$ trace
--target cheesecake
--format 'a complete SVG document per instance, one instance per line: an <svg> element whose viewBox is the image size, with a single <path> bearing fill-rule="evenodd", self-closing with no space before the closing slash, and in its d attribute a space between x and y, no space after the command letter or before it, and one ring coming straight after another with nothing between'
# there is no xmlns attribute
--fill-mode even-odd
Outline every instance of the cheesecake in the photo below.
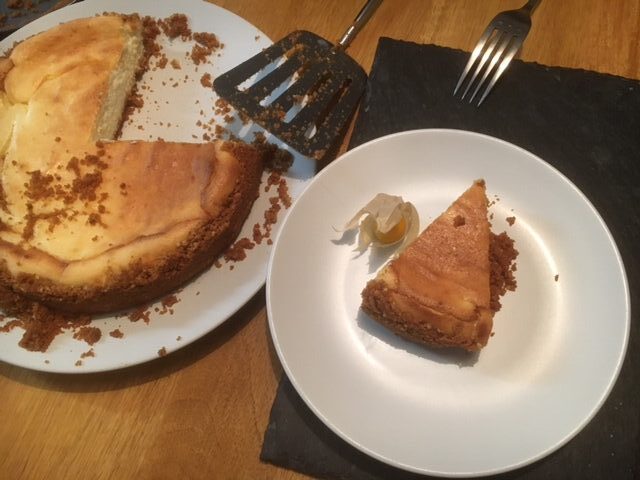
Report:
<svg viewBox="0 0 640 480"><path fill-rule="evenodd" d="M387 263L375 277L367 283L362 293L362 309L374 319L405 339L425 345L439 347L457 347L470 351L478 351L486 345L491 335L495 310L492 306L492 286L498 284L492 277L492 243L494 239L487 216L488 206L484 181L480 180L475 182L398 255ZM501 260L506 263L505 272L512 273L510 265L518 253L512 248L509 255Z"/></svg>
<svg viewBox="0 0 640 480"><path fill-rule="evenodd" d="M263 165L258 150L241 142L220 140L201 144L173 142L116 141L123 121L126 103L148 61L143 21L136 15L107 14L64 23L16 44L0 64L0 306L7 314L18 314L36 303L60 312L87 313L107 313L145 303L170 292L209 267L238 235L258 194Z"/></svg>

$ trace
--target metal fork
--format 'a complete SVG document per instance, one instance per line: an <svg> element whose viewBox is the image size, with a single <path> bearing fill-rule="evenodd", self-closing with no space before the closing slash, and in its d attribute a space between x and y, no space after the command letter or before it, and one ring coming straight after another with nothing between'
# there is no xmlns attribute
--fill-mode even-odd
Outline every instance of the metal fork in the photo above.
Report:
<svg viewBox="0 0 640 480"><path fill-rule="evenodd" d="M492 76L479 101L478 106L482 103L521 47L531 27L531 16L541 0L530 0L520 9L501 12L490 22L477 43L458 81L453 93L454 97L465 81L472 68L476 65L473 73L462 93L461 100L465 97L480 74L483 73L481 79L477 82L469 100L470 104L491 74Z"/></svg>

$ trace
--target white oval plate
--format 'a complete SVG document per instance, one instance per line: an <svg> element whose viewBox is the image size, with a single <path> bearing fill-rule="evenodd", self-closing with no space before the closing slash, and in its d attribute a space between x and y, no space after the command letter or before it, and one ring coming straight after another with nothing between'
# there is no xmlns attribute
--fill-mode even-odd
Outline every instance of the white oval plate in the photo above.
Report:
<svg viewBox="0 0 640 480"><path fill-rule="evenodd" d="M345 154L319 174L301 195L286 218L271 255L267 280L267 310L275 347L288 377L311 410L333 431L360 450L384 462L413 472L450 477L493 474L513 469L542 458L568 441L594 416L613 386L626 351L630 320L628 287L621 258L606 226L586 197L567 179L547 163L517 146L484 135L454 130L424 130L399 133L371 141ZM345 242L333 227L340 227L379 191L402 196L416 205L424 228L478 178L486 179L494 232L508 231L520 253L517 262L517 290L506 295L494 321L494 335L479 355L433 350L408 343L384 329L359 310L361 290L390 255L368 251L358 257L354 243ZM512 215L517 219L512 227L504 220Z"/></svg>
<svg viewBox="0 0 640 480"><path fill-rule="evenodd" d="M146 73L143 82L152 87L141 92L145 101L144 107L123 126L122 138L146 140L161 137L168 141L200 142L204 131L196 125L197 120L205 121L212 118L215 101L218 97L212 89L203 87L199 79L208 71L213 77L233 67L271 44L269 38L245 20L226 10L201 0L182 0L178 3L153 0L86 0L41 17L0 42L0 51L8 50L15 42L69 20L91 16L105 12L137 13L163 19L175 13L183 13L188 16L192 32L214 32L225 45L219 56L213 55L210 63L196 66L186 57L194 43L162 41L163 51L169 59L178 59L182 69L174 70L171 66ZM141 363L158 357L158 351L162 348L169 353L187 345L220 325L249 300L264 285L271 246L264 243L247 252L247 258L235 264L232 271L227 264L219 269L213 268L185 287L179 294L180 302L171 307L174 313L161 315L154 311L158 304L151 307L151 319L148 325L141 321L132 324L127 318L106 317L94 320L91 324L102 329L102 339L92 347L96 356L82 359L82 365L74 365L90 347L84 342L73 339L71 331L59 335L45 353L28 352L17 345L24 331L17 328L9 333L0 333L0 360L27 368L51 372L82 373L112 370ZM286 175L290 195L295 198L316 172L314 162L293 152L295 160L293 166ZM264 222L263 215L270 205L268 198L275 195L273 189L267 194L263 187L239 237L251 237L253 224ZM255 132L263 130L254 125L245 126L238 120L229 126L219 114L215 121L248 141L253 141ZM125 334L122 339L113 338L107 333L118 328ZM268 140L281 146L281 142L267 135ZM274 228L272 236L278 231L281 221Z"/></svg>

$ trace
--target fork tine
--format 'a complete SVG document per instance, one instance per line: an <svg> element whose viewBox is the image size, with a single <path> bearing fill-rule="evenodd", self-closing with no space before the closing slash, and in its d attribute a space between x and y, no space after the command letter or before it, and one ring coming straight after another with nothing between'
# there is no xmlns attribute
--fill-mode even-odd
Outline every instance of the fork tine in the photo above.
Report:
<svg viewBox="0 0 640 480"><path fill-rule="evenodd" d="M514 37L514 40L509 47L505 56L496 71L490 82L479 101L477 106L480 106L484 100L490 92L498 80L510 63L519 50L523 43L522 37Z"/></svg>
<svg viewBox="0 0 640 480"><path fill-rule="evenodd" d="M468 82L466 87L460 99L464 99L464 98L482 70L484 66L487 61L492 55L500 39L504 36L504 31L496 30L494 35L493 32L489 42L477 65L471 78Z"/></svg>
<svg viewBox="0 0 640 480"><path fill-rule="evenodd" d="M453 93L454 97L455 95L464 81L468 73L483 49L489 37L494 29L491 25L486 28L474 49L458 81Z"/></svg>
<svg viewBox="0 0 640 480"><path fill-rule="evenodd" d="M469 103L471 103L489 76L493 71L496 65L501 58L505 50L514 37L511 35L504 35L501 39L498 48L495 53L492 57L489 64L485 70L483 75L481 79L477 84L475 89L472 95L469 99Z"/></svg>

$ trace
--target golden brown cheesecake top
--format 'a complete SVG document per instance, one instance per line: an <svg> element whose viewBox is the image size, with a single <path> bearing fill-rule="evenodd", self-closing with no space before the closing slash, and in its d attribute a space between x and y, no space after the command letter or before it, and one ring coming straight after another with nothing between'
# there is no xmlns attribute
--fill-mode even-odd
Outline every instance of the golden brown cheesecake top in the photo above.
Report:
<svg viewBox="0 0 640 480"><path fill-rule="evenodd" d="M87 164L86 157L76 162L68 162L63 171L66 180L58 181L55 177L40 181L51 194L40 199L25 199L33 208L21 229L6 228L0 232L0 248L10 271L33 274L65 284L76 285L99 278L100 271L111 269L115 272L129 264L129 260L178 244L200 223L216 216L225 205L238 180L240 165L237 158L224 148L223 142L199 145L195 144L132 142L104 143L101 156L88 157L99 165ZM74 181L82 186L77 193L69 195L64 185L73 185ZM58 189L63 193L59 196L54 193ZM65 203L70 196L74 202Z"/></svg>
<svg viewBox="0 0 640 480"><path fill-rule="evenodd" d="M433 222L426 229L398 258L389 265L395 277L395 287L401 293L412 296L426 305L436 306L460 319L471 319L475 317L477 307L489 309L490 293L490 274L489 255L490 231L487 216L487 205L484 182L475 182L464 194Z"/></svg>

